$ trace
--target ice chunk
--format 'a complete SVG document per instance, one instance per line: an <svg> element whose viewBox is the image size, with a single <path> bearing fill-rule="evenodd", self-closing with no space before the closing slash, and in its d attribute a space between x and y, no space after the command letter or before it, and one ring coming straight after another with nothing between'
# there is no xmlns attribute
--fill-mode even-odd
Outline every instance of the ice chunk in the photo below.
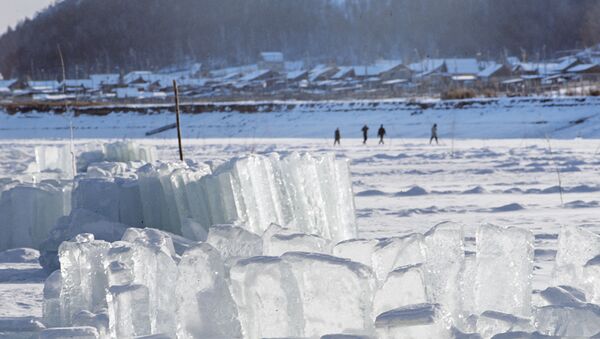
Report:
<svg viewBox="0 0 600 339"><path fill-rule="evenodd" d="M159 333L174 334L176 329L176 315L175 291L173 287L176 283L177 275L177 268L175 260L177 256L170 236L163 232L151 229L136 229L132 228L127 231L123 237L123 242L115 243L109 253L109 257L106 262L110 283L116 286L121 285L140 285L147 289L149 308L145 308L145 313L138 315L149 319L152 333ZM136 287L134 295L139 296L142 292ZM118 316L123 313L111 313L111 316ZM127 292L124 298L129 298Z"/></svg>
<svg viewBox="0 0 600 339"><path fill-rule="evenodd" d="M243 332L244 338L252 339L286 337L299 337L303 335L304 324L300 294L296 280L288 264L278 257L255 257L238 261L235 266L231 269L230 276L232 288L232 294L239 310L239 317Z"/></svg>
<svg viewBox="0 0 600 339"><path fill-rule="evenodd" d="M85 209L106 217L106 220L121 223L133 227L144 227L143 215L140 190L137 180L131 179L110 177L98 178L91 178L83 177L77 181L73 194L73 209Z"/></svg>
<svg viewBox="0 0 600 339"><path fill-rule="evenodd" d="M108 300L108 309L110 318L112 322L111 327L111 331L112 337L121 338L128 338L136 336L151 334L151 322L149 309L151 311L150 299L148 287L141 285L133 284L135 285L117 285L109 287Z"/></svg>
<svg viewBox="0 0 600 339"><path fill-rule="evenodd" d="M586 298L584 293L575 288L568 286L561 286L557 287L549 287L539 293L542 298L550 305L571 306L575 306L586 302Z"/></svg>
<svg viewBox="0 0 600 339"><path fill-rule="evenodd" d="M573 226L563 226L560 232L558 242L558 248L555 265L553 272L553 285L567 285L583 289L590 298L596 302L600 302L600 295L597 294L595 286L599 285L600 275L593 274L595 265L587 265L591 260L600 254L600 236L593 233L582 228Z"/></svg>
<svg viewBox="0 0 600 339"><path fill-rule="evenodd" d="M86 310L96 313L107 307L106 296L106 290L108 283L104 268L103 261L111 245L107 242L94 240L93 234L82 234L70 241L63 242L59 248L59 258L61 266L62 285L61 288L61 315L62 319L61 323L65 326L72 325L73 316L81 311Z"/></svg>
<svg viewBox="0 0 600 339"><path fill-rule="evenodd" d="M463 310L462 297L466 291L470 290L473 286L463 286L461 283L463 270L465 269L464 238L463 226L459 224L446 222L438 225L434 227L426 233L424 241L425 245L426 261L423 266L427 288L427 292L431 298L430 302L442 305L441 310L447 312L453 319L455 324L459 325L460 311Z"/></svg>
<svg viewBox="0 0 600 339"><path fill-rule="evenodd" d="M73 238L79 234L87 233L94 235L94 239L111 242L120 240L127 228L127 225L109 221L103 216L87 210L77 209L72 211L70 215L59 219L56 225L50 234L49 238L44 241L40 246L40 263L48 273L60 268L58 260L58 248L62 242Z"/></svg>
<svg viewBox="0 0 600 339"><path fill-rule="evenodd" d="M583 270L584 283L590 296L590 302L596 304L600 304L600 254L586 263Z"/></svg>
<svg viewBox="0 0 600 339"><path fill-rule="evenodd" d="M60 297L62 285L62 279L60 270L52 272L45 282L43 292L44 297L43 306L43 322L49 327L57 327L61 326L61 301Z"/></svg>
<svg viewBox="0 0 600 339"><path fill-rule="evenodd" d="M570 337L590 337L600 333L600 306L592 304L587 304L583 303L577 306L560 306L554 305L546 306L535 309L534 313L535 321L535 325L538 331L542 334L551 336Z"/></svg>
<svg viewBox="0 0 600 339"><path fill-rule="evenodd" d="M40 334L39 339L96 339L100 338L100 337L96 329L92 327L67 327L63 328L52 328L44 330Z"/></svg>
<svg viewBox="0 0 600 339"><path fill-rule="evenodd" d="M156 166L148 164L142 167L138 170L140 194L142 201L143 219L146 226L168 231L175 234L182 234L183 225L185 224L185 219L192 218L195 214L193 211L198 201L191 201L186 187L192 183L199 180L203 176L207 174L205 171L195 171L189 168L186 164L180 163L160 163Z"/></svg>
<svg viewBox="0 0 600 339"><path fill-rule="evenodd" d="M190 248L184 253L178 266L179 270L176 289L178 306L177 313L178 320L177 333L178 338L235 338L241 337L241 330L237 315L237 310L225 278L225 270L223 262L217 250L205 242Z"/></svg>
<svg viewBox="0 0 600 339"><path fill-rule="evenodd" d="M123 236L121 240L132 243L139 243L151 249L162 252L171 257L175 257L176 253L172 238L168 233L155 229L147 228L143 229L133 228L128 228Z"/></svg>
<svg viewBox="0 0 600 339"><path fill-rule="evenodd" d="M417 304L396 309L379 315L376 319L375 323L378 339L394 339L398 338L415 339L438 339L451 338L451 331L447 329L444 323L440 320L441 316L437 305L433 304Z"/></svg>
<svg viewBox="0 0 600 339"><path fill-rule="evenodd" d="M427 304L430 300L427 295L426 286L422 264L417 264L396 269L389 274L382 287L376 291L373 306L374 314L377 315L399 308L417 304Z"/></svg>
<svg viewBox="0 0 600 339"><path fill-rule="evenodd" d="M324 238L339 241L348 239L356 236L356 226L354 216L354 204L347 162L336 159L331 155L320 158L308 154L302 155L294 153L282 159L276 153L268 156L254 155L231 160L217 167L213 175L203 178L200 185L205 195L205 204L209 218L202 222L210 224L240 223L254 233L261 234L272 223L283 225L301 233L318 235Z"/></svg>
<svg viewBox="0 0 600 339"><path fill-rule="evenodd" d="M104 145L105 160L109 161L116 162L141 161L151 163L157 160L155 147L139 145L138 143L130 141L118 141L120 142L109 143Z"/></svg>
<svg viewBox="0 0 600 339"><path fill-rule="evenodd" d="M491 338L497 334L512 332L531 332L535 331L529 319L517 317L512 315L493 311L487 311L482 313L477 320L477 332L484 338Z"/></svg>
<svg viewBox="0 0 600 339"><path fill-rule="evenodd" d="M71 207L71 190L70 185L48 180L38 184L21 184L3 192L0 201L0 213L2 217L0 221L0 250L20 247L39 248L40 244L46 239L59 218L69 214Z"/></svg>
<svg viewBox="0 0 600 339"><path fill-rule="evenodd" d="M348 259L353 261L358 262L370 267L373 265L372 260L373 254L379 242L378 240L372 239L353 239L344 241L337 244L333 249L333 255L339 257Z"/></svg>
<svg viewBox="0 0 600 339"><path fill-rule="evenodd" d="M101 313L97 314L87 311L81 311L75 315L73 319L73 323L74 327L91 327L95 328L98 332L100 338L110 338L110 325L109 316L107 312L103 311Z"/></svg>
<svg viewBox="0 0 600 339"><path fill-rule="evenodd" d="M303 312L304 336L311 337L332 333L367 334L373 330L373 322L371 314L373 295L376 284L371 269L361 264L326 255L290 252L283 255L283 260L289 265L298 285Z"/></svg>
<svg viewBox="0 0 600 339"><path fill-rule="evenodd" d="M70 145L62 145L58 146L35 146L35 169L38 172L58 172L62 178L73 178L75 169L74 156L71 152Z"/></svg>
<svg viewBox="0 0 600 339"><path fill-rule="evenodd" d="M479 313L487 311L496 311L511 314L522 317L529 317L531 313L533 258L534 237L530 231L518 228L503 228L491 225L480 225L477 230L476 278L475 295L476 307Z"/></svg>
<svg viewBox="0 0 600 339"><path fill-rule="evenodd" d="M143 162L129 162L125 163L121 162L107 162L106 161L95 163L90 165L87 169L86 178L110 178L115 177L133 179L137 178L136 170L146 164Z"/></svg>
<svg viewBox="0 0 600 339"><path fill-rule="evenodd" d="M381 239L375 248L372 258L373 269L379 281L384 281L389 273L397 268L405 266L417 264L426 262L426 256L423 235L419 234L412 234L407 236L401 237Z"/></svg>
<svg viewBox="0 0 600 339"><path fill-rule="evenodd" d="M45 327L39 319L34 317L0 317L0 338L13 339L31 339L38 338L39 334Z"/></svg>
<svg viewBox="0 0 600 339"><path fill-rule="evenodd" d="M331 245L330 241L315 235L311 235L292 232L281 232L273 235L268 239L265 239L265 255L272 256L279 256L287 252L305 252L327 254L331 254Z"/></svg>
<svg viewBox="0 0 600 339"><path fill-rule="evenodd" d="M241 227L237 227L232 225L216 225L210 228L207 240L208 243L218 250L224 260L228 260L234 258L246 258L255 256L259 256L263 254L263 241L261 237Z"/></svg>

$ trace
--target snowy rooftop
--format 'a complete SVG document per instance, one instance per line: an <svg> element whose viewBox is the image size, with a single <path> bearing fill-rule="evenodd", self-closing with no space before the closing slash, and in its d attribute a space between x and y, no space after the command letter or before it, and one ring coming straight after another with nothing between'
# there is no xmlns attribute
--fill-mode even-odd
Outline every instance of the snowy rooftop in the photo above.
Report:
<svg viewBox="0 0 600 339"><path fill-rule="evenodd" d="M279 52L263 52L260 54L263 61L268 62L279 63L284 61L284 57L283 53Z"/></svg>
<svg viewBox="0 0 600 339"><path fill-rule="evenodd" d="M264 76L270 73L271 71L267 69L263 69L265 70L258 70L251 73L249 73L245 75L240 78L240 81L244 82L253 81L259 79Z"/></svg>
<svg viewBox="0 0 600 339"><path fill-rule="evenodd" d="M489 77L501 69L502 69L503 65L501 64L499 64L493 63L478 73L478 77L482 77L485 78Z"/></svg>
<svg viewBox="0 0 600 339"><path fill-rule="evenodd" d="M576 66L575 66L568 69L568 72L578 73L579 72L583 72L596 68L600 68L600 65L596 64L581 64Z"/></svg>

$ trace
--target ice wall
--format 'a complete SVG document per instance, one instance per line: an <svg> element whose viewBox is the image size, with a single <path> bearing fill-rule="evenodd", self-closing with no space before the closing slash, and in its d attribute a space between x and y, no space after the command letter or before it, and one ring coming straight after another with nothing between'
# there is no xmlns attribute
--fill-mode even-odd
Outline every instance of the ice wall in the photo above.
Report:
<svg viewBox="0 0 600 339"><path fill-rule="evenodd" d="M49 180L34 184L19 184L3 192L0 197L0 235L0 250L23 247L34 248L39 248L40 244L46 239L59 218L69 214L71 207L71 185L54 180Z"/></svg>
<svg viewBox="0 0 600 339"><path fill-rule="evenodd" d="M249 156L232 160L215 167L214 174L208 165L191 162L179 163L156 162L151 164L130 163L97 163L89 167L86 175L78 177L73 195L74 209L85 209L106 217L110 221L136 227L153 227L196 240L206 240L211 226L222 224L237 224L254 233L261 234L273 223L281 225L297 233L307 234L336 242L356 237L355 209L348 165L346 161L337 159L331 154L318 157L306 154L293 153L283 159L278 154Z"/></svg>
<svg viewBox="0 0 600 339"><path fill-rule="evenodd" d="M139 143L132 141L116 141L118 142L109 143L99 146L95 149L89 149L79 154L76 160L77 171L81 173L87 171L89 166L96 163L105 162L127 163L132 162L152 163L157 160L156 149L151 146L140 145Z"/></svg>

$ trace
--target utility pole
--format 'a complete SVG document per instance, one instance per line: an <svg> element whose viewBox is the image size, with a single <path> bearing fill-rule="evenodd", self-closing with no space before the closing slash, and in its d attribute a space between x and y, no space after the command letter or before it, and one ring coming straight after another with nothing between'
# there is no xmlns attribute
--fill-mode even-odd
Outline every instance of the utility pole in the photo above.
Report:
<svg viewBox="0 0 600 339"><path fill-rule="evenodd" d="M184 160L183 156L182 143L181 137L180 118L179 99L177 83L176 80L173 80L173 86L175 98L176 118L176 123L178 139L179 153L180 161Z"/></svg>

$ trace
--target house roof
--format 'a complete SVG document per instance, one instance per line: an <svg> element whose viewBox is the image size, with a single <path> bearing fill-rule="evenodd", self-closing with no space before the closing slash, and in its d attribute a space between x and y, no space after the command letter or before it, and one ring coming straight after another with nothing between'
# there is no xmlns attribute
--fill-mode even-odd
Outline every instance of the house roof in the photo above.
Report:
<svg viewBox="0 0 600 339"><path fill-rule="evenodd" d="M28 85L31 89L38 90L57 90L60 86L59 82L57 81L28 81Z"/></svg>
<svg viewBox="0 0 600 339"><path fill-rule="evenodd" d="M408 66L410 69L416 73L420 73L421 75L425 75L438 70L443 67L445 63L444 59L426 59L420 62L413 63Z"/></svg>
<svg viewBox="0 0 600 339"><path fill-rule="evenodd" d="M450 59L445 59L445 63L447 68L448 73L453 75L460 74L478 74L481 70L481 63L477 59L473 58L454 58Z"/></svg>
<svg viewBox="0 0 600 339"><path fill-rule="evenodd" d="M240 81L244 82L253 81L257 80L271 72L271 70L265 69L261 70L259 70L246 74L240 78Z"/></svg>
<svg viewBox="0 0 600 339"><path fill-rule="evenodd" d="M336 68L323 65L319 65L315 67L309 72L309 79L311 82L316 80L320 77L329 72L331 72L335 70L335 69Z"/></svg>
<svg viewBox="0 0 600 339"><path fill-rule="evenodd" d="M17 79L10 79L6 80L0 80L0 88L8 88L13 85L13 84L17 82Z"/></svg>
<svg viewBox="0 0 600 339"><path fill-rule="evenodd" d="M284 58L283 53L279 52L262 52L261 55L262 60L266 62L283 62L284 60Z"/></svg>
<svg viewBox="0 0 600 339"><path fill-rule="evenodd" d="M289 72L286 74L286 78L289 80L295 80L305 76L309 73L308 72L304 70L296 70L298 71L293 71Z"/></svg>
<svg viewBox="0 0 600 339"><path fill-rule="evenodd" d="M566 70L579 62L579 60L575 57L568 56L570 57L566 57L559 59L559 63L557 65L557 69L562 72L566 71Z"/></svg>
<svg viewBox="0 0 600 339"><path fill-rule="evenodd" d="M581 72L585 72L594 68L599 67L600 69L600 65L591 63L593 64L582 64L572 67L568 69L568 72L577 73Z"/></svg>
<svg viewBox="0 0 600 339"><path fill-rule="evenodd" d="M118 74L107 73L105 74L91 74L89 77L95 85L115 85L119 84L120 79L120 75Z"/></svg>
<svg viewBox="0 0 600 339"><path fill-rule="evenodd" d="M491 64L484 69L478 73L478 77L485 78L487 78L491 76L498 71L503 68L503 65L501 64L500 64L495 63Z"/></svg>
<svg viewBox="0 0 600 339"><path fill-rule="evenodd" d="M379 76L390 71L404 64L400 61L381 61L372 65L368 65L356 66L353 67L354 71L357 76L367 77L374 76Z"/></svg>
<svg viewBox="0 0 600 339"><path fill-rule="evenodd" d="M333 79L340 79L345 77L355 69L353 67L343 66L345 67L340 67L338 71L332 78Z"/></svg>
<svg viewBox="0 0 600 339"><path fill-rule="evenodd" d="M82 87L86 89L91 89L95 88L94 83L91 79L65 79L63 82L64 85L68 87Z"/></svg>

